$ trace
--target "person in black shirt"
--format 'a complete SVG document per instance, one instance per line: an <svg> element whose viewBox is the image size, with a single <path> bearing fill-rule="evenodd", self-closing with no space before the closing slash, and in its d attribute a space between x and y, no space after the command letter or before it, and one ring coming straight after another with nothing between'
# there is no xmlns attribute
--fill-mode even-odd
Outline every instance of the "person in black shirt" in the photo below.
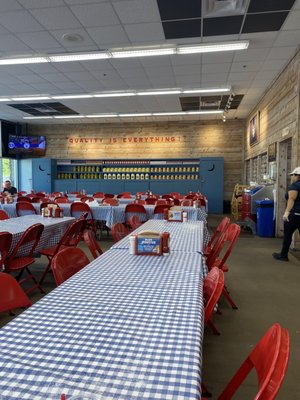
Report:
<svg viewBox="0 0 300 400"><path fill-rule="evenodd" d="M287 192L285 196L287 203L285 211L283 216L284 224L284 235L281 252L272 254L275 259L282 261L289 261L288 256L289 249L292 239L293 234L297 228L300 234L300 167L296 167L289 175L291 176L291 183L288 187Z"/></svg>
<svg viewBox="0 0 300 400"><path fill-rule="evenodd" d="M11 185L11 181L10 180L6 180L4 184L3 194L6 195L10 194L11 195L13 196L17 194L17 189Z"/></svg>

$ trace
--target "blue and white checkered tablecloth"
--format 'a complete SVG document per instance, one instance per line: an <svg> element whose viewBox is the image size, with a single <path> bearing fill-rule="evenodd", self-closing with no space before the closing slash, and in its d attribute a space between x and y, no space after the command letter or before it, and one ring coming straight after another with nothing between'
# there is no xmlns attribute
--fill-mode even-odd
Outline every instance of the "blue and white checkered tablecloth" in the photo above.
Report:
<svg viewBox="0 0 300 400"><path fill-rule="evenodd" d="M172 251L201 252L203 249L203 231L205 223L201 221L175 222L170 222L162 220L149 220L141 226L132 232L132 234L136 234L142 231L146 230L162 232L170 232L170 250ZM128 236L116 243L111 247L112 249L129 248L129 236Z"/></svg>
<svg viewBox="0 0 300 400"><path fill-rule="evenodd" d="M175 252L168 257L132 256L125 250L107 252L7 325L1 329L0 366L0 392L4 400L21 399L58 400L61 393L66 393L68 400L80 395L90 399L121 400L160 399L169 400L200 399L203 324L202 277L199 267L202 255L195 253Z"/></svg>
<svg viewBox="0 0 300 400"><path fill-rule="evenodd" d="M70 217L56 218L45 218L38 215L25 215L27 216L18 217L0 221L0 231L7 231L13 234L13 238L10 253L14 247L17 243L26 229L34 224L38 223L42 223L44 226L44 230L41 237L36 249L37 251L54 245L58 243L62 236L65 232L70 223L74 221L74 218ZM23 256L27 254L27 250L26 246L19 249L18 255Z"/></svg>

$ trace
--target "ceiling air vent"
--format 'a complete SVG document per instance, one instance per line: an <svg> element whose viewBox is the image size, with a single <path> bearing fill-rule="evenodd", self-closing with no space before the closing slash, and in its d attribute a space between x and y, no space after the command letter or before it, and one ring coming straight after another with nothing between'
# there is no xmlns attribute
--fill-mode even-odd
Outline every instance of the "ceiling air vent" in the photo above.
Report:
<svg viewBox="0 0 300 400"><path fill-rule="evenodd" d="M248 1L249 0L204 0L202 4L203 4L203 8L202 12L204 17L214 17L227 16L242 15L245 13Z"/></svg>

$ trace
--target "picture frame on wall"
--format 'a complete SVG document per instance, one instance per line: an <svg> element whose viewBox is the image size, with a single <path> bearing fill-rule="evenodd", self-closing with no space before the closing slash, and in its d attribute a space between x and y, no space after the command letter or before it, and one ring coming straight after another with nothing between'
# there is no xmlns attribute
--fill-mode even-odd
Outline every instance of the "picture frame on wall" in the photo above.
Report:
<svg viewBox="0 0 300 400"><path fill-rule="evenodd" d="M250 147L258 142L259 134L259 112L257 112L251 119L249 125L249 141Z"/></svg>
<svg viewBox="0 0 300 400"><path fill-rule="evenodd" d="M276 161L276 157L277 149L276 142L273 143L268 146L268 162L272 162Z"/></svg>

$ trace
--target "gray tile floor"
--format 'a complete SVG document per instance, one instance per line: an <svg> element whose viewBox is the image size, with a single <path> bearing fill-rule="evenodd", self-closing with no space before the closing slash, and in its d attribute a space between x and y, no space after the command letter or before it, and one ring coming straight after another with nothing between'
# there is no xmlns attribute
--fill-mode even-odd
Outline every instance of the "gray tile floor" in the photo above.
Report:
<svg viewBox="0 0 300 400"><path fill-rule="evenodd" d="M282 387L277 397L280 400L300 400L300 382L299 377L300 361L300 298L299 294L300 278L300 262L292 254L288 263L273 260L271 253L280 249L281 239L259 238L246 231L242 231L241 235L233 252L228 262L230 270L225 276L226 284L239 309L234 311L221 299L220 304L222 311L222 315L215 315L215 323L221 332L221 336L214 336L209 329L205 331L203 373L204 381L213 394L215 400L236 370L265 332L274 322L278 322L289 330L291 339L291 354L287 374ZM251 376L235 398L244 400L254 398L256 380L255 376ZM45 283L45 288L47 292L51 291L55 286L52 274L48 274ZM41 274L45 265L45 258L43 257L34 264L34 270ZM210 216L208 221L211 230L217 225L222 216ZM112 244L111 238L107 239L104 234L104 239L101 243L103 250L107 250ZM1 313L0 318L0 328L13 318ZM30 297L33 302L41 297L39 292ZM90 255L82 242L80 246Z"/></svg>

